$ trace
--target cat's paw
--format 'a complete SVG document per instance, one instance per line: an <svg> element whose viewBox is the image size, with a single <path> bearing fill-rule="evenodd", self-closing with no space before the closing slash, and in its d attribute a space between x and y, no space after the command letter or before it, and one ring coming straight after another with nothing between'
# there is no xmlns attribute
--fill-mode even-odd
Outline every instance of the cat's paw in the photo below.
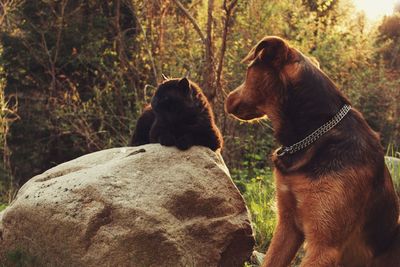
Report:
<svg viewBox="0 0 400 267"><path fill-rule="evenodd" d="M183 136L179 138L178 138L176 142L176 147L181 150L186 150L193 146L193 143L190 137L188 136Z"/></svg>
<svg viewBox="0 0 400 267"><path fill-rule="evenodd" d="M174 146L175 144L175 140L174 136L170 135L161 135L159 138L159 143L164 146Z"/></svg>

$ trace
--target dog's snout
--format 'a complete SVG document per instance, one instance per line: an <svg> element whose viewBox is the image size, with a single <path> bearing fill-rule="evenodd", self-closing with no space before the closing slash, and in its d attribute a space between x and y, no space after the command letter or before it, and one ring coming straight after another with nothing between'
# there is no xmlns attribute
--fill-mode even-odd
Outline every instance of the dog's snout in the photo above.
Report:
<svg viewBox="0 0 400 267"><path fill-rule="evenodd" d="M225 111L229 114L235 114L238 109L239 109L240 103L240 98L238 98L238 92L236 91L232 91L228 96L225 102Z"/></svg>

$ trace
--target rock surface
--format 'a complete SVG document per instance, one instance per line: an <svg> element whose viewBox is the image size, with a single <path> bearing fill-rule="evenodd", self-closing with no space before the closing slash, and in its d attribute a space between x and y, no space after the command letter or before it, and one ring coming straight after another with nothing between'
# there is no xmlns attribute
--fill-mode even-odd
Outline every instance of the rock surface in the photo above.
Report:
<svg viewBox="0 0 400 267"><path fill-rule="evenodd" d="M201 267L224 266L228 267L243 266L244 261L251 255L254 242L247 212L243 199L230 178L229 173L221 157L207 148L194 147L184 152L154 144L137 147L116 148L92 153L53 168L27 182L19 191L16 199L0 216L0 254L4 262L6 258L16 252L28 255L39 266L131 266L135 267L166 266L197 266Z"/></svg>

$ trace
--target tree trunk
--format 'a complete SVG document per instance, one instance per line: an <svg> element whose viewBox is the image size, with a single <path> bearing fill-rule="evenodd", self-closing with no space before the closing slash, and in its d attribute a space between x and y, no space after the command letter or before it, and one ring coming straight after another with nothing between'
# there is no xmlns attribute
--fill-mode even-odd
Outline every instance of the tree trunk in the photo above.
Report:
<svg viewBox="0 0 400 267"><path fill-rule="evenodd" d="M210 102L214 102L213 101L216 95L215 79L214 56L212 44L212 34L213 16L214 0L208 0L207 24L206 28L205 47L205 53L203 69L202 80L202 87L205 94Z"/></svg>

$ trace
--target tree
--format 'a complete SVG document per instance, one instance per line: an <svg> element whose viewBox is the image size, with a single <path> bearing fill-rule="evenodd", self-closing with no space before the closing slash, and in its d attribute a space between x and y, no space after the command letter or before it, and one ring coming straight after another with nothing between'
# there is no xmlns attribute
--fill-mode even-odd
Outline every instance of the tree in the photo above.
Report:
<svg viewBox="0 0 400 267"><path fill-rule="evenodd" d="M384 45L382 51L384 55L384 58L387 62L389 67L394 68L400 66L400 13L398 12L390 16L385 16L382 23L378 28L380 36L379 42Z"/></svg>
<svg viewBox="0 0 400 267"><path fill-rule="evenodd" d="M20 185L29 178L57 164L89 152L101 149L116 142L123 145L129 133L129 125L132 119L131 114L137 110L133 107L142 103L143 95L134 89L142 86L141 79L146 72L138 71L134 63L136 40L136 19L130 8L122 1L81 1L64 0L60 1L23 1L17 5L13 14L16 18L9 29L2 29L1 40L4 47L3 60L7 68L6 97L14 96L18 99L20 120L14 123L10 128L9 139L12 167L17 181Z"/></svg>

